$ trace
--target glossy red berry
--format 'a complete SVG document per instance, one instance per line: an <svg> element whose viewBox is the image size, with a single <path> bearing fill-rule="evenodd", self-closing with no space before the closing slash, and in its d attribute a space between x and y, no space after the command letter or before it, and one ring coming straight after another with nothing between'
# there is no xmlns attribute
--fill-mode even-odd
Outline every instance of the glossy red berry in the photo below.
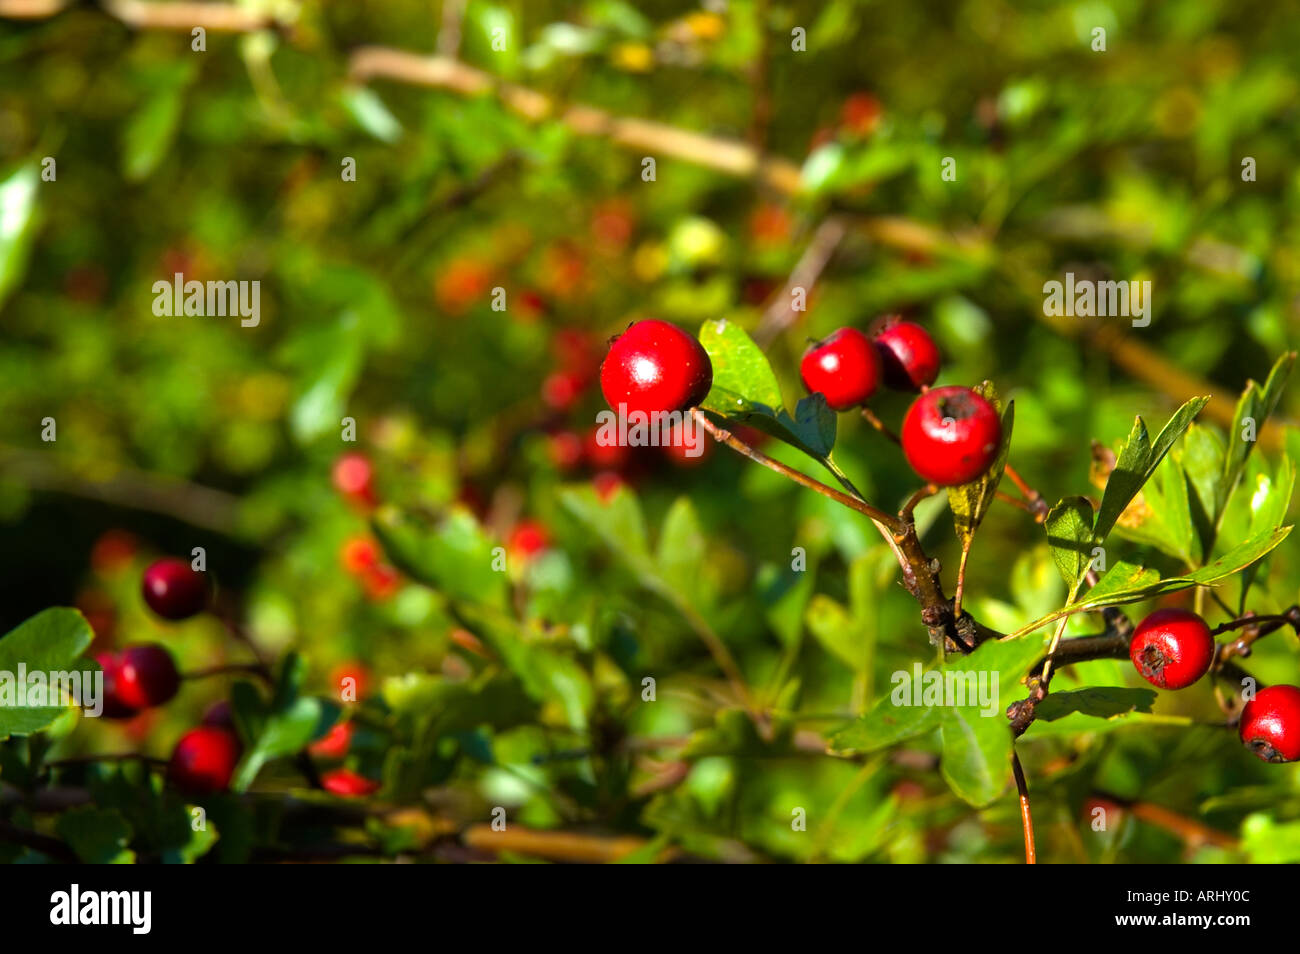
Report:
<svg viewBox="0 0 1300 954"><path fill-rule="evenodd" d="M171 756L168 771L169 779L175 787L188 794L201 795L227 790L240 754L240 745L235 735L226 729L213 726L202 726L186 732L178 742Z"/></svg>
<svg viewBox="0 0 1300 954"><path fill-rule="evenodd" d="M876 392L880 379L881 371L879 355L871 340L858 329L847 327L838 330L808 349L801 360L800 371L803 383L810 392L823 394L830 409L844 411L865 403Z"/></svg>
<svg viewBox="0 0 1300 954"><path fill-rule="evenodd" d="M1239 727L1240 739L1260 758L1269 762L1287 762L1300 760L1300 688L1289 685L1277 685L1261 689L1242 711Z"/></svg>
<svg viewBox="0 0 1300 954"><path fill-rule="evenodd" d="M129 647L120 654L116 676L116 689L119 700L136 709L145 709L165 704L175 697L180 687L180 676L172 656L164 647L154 644Z"/></svg>
<svg viewBox="0 0 1300 954"><path fill-rule="evenodd" d="M660 320L644 320L635 323L613 341L600 370L601 389L607 403L615 412L652 414L686 410L702 402L712 386L712 365L707 353L696 339L673 325Z"/></svg>
<svg viewBox="0 0 1300 954"><path fill-rule="evenodd" d="M124 701L119 692L120 657L118 653L102 652L94 656L104 674L102 717L110 719L128 719L138 714L138 710Z"/></svg>
<svg viewBox="0 0 1300 954"><path fill-rule="evenodd" d="M915 391L933 384L939 373L941 362L939 350L927 331L918 324L895 319L887 322L874 338L880 357L885 385L896 390Z"/></svg>
<svg viewBox="0 0 1300 954"><path fill-rule="evenodd" d="M192 569L189 563L177 558L164 558L153 563L144 571L142 587L143 597L151 609L160 616L173 621L186 619L199 613L206 607L209 595L207 578L205 574Z"/></svg>
<svg viewBox="0 0 1300 954"><path fill-rule="evenodd" d="M910 466L926 481L944 486L960 485L976 479L989 469L997 454L1001 441L1000 419L994 407L984 398L969 388L958 386L949 386L928 391L915 401L905 417L901 433L902 448Z"/></svg>
<svg viewBox="0 0 1300 954"><path fill-rule="evenodd" d="M1208 626L1198 614L1184 609L1168 608L1150 613L1137 627L1130 642L1130 658L1142 677L1159 688L1175 690L1190 686L1207 673L1214 658L1215 644Z"/></svg>
<svg viewBox="0 0 1300 954"><path fill-rule="evenodd" d="M347 769L338 769L324 773L321 778L322 784L325 790L333 794L345 797L360 797L372 794L380 788L380 783Z"/></svg>

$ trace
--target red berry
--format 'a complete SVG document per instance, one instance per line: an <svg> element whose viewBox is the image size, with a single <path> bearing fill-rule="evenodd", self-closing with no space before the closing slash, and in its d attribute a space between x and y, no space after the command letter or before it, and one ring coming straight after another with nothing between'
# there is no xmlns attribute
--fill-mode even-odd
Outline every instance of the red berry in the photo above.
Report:
<svg viewBox="0 0 1300 954"><path fill-rule="evenodd" d="M180 684L180 676L170 653L160 645L150 644L128 648L119 656L116 677L116 690L118 698L127 705L137 709L145 709L165 704L177 695Z"/></svg>
<svg viewBox="0 0 1300 954"><path fill-rule="evenodd" d="M186 561L176 558L164 558L153 563L144 572L142 590L145 601L154 612L168 620L182 620L201 612L206 606L208 599L208 586L205 574L193 570Z"/></svg>
<svg viewBox="0 0 1300 954"><path fill-rule="evenodd" d="M697 340L669 323L657 320L646 320L635 323L613 341L600 371L601 388L607 403L616 412L653 414L657 412L683 411L702 402L712 386L712 367L708 355Z"/></svg>
<svg viewBox="0 0 1300 954"><path fill-rule="evenodd" d="M1215 644L1208 626L1200 616L1188 610L1176 608L1165 608L1151 613L1137 626L1130 643L1130 658L1142 677L1159 688L1177 690L1191 685L1207 673L1214 658Z"/></svg>
<svg viewBox="0 0 1300 954"><path fill-rule="evenodd" d="M99 664L104 675L102 717L110 719L128 719L139 713L136 708L128 704L122 699L118 689L120 665L120 658L118 654L109 652L101 652L94 655L95 660Z"/></svg>
<svg viewBox="0 0 1300 954"><path fill-rule="evenodd" d="M240 755L240 746L236 737L227 729L211 726L202 726L186 732L177 743L169 763L168 775L173 785L184 792L197 795L209 794L227 789Z"/></svg>
<svg viewBox="0 0 1300 954"><path fill-rule="evenodd" d="M378 544L369 537L361 536L355 536L345 540L340 549L340 561L347 572L354 575L359 575L378 565L380 558L380 552Z"/></svg>
<svg viewBox="0 0 1300 954"><path fill-rule="evenodd" d="M541 394L544 402L550 407L558 411L566 411L572 409L580 397L586 382L578 374L568 371L557 371L547 376L542 383Z"/></svg>
<svg viewBox="0 0 1300 954"><path fill-rule="evenodd" d="M510 533L507 543L507 548L510 553L518 556L524 560L528 559L547 548L550 542L550 535L545 525L538 521L525 519L517 523Z"/></svg>
<svg viewBox="0 0 1300 954"><path fill-rule="evenodd" d="M1263 688L1243 709L1239 729L1241 739L1260 758L1269 762L1287 762L1300 760L1300 688L1288 684Z"/></svg>
<svg viewBox="0 0 1300 954"><path fill-rule="evenodd" d="M896 390L913 391L932 385L939 372L941 360L939 350L926 330L911 322L896 320L885 325L874 339L879 352L886 386Z"/></svg>
<svg viewBox="0 0 1300 954"><path fill-rule="evenodd" d="M372 794L380 788L380 783L376 782L348 769L336 769L322 775L321 780L325 790L333 794L344 797L359 797Z"/></svg>
<svg viewBox="0 0 1300 954"><path fill-rule="evenodd" d="M363 572L361 579L365 594L371 601L384 601L395 595L401 587L402 579L401 574L394 568L385 564L381 564L369 568Z"/></svg>
<svg viewBox="0 0 1300 954"><path fill-rule="evenodd" d="M114 576L129 566L135 556L137 545L135 537L126 531L113 529L106 531L96 540L91 552L91 565L95 572L104 576Z"/></svg>
<svg viewBox="0 0 1300 954"><path fill-rule="evenodd" d="M373 468L367 457L361 453L353 452L341 455L336 461L333 468L332 477L335 488L346 497L363 504L372 505L375 501L373 482Z"/></svg>
<svg viewBox="0 0 1300 954"><path fill-rule="evenodd" d="M902 448L911 467L926 481L944 486L961 485L977 478L992 466L1001 442L1000 420L994 407L984 398L969 388L958 386L949 386L928 391L915 401L905 417L901 433Z"/></svg>
<svg viewBox="0 0 1300 954"><path fill-rule="evenodd" d="M340 722L331 727L325 736L310 745L309 750L312 754L326 758L342 759L349 750L353 733L353 724L349 722Z"/></svg>
<svg viewBox="0 0 1300 954"><path fill-rule="evenodd" d="M876 391L880 376L880 361L876 348L865 334L855 328L847 327L836 331L826 338L810 347L803 356L800 367L801 377L806 388L811 392L824 394L830 409L844 411L865 403Z"/></svg>
<svg viewBox="0 0 1300 954"><path fill-rule="evenodd" d="M581 463L584 453L583 439L576 433L572 431L560 431L549 436L547 445L548 455L558 469L567 471L575 468Z"/></svg>

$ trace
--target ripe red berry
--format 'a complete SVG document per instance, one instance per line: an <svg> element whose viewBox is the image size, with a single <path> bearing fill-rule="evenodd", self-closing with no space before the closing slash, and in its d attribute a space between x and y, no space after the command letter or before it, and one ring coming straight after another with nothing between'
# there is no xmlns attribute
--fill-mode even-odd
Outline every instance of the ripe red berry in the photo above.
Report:
<svg viewBox="0 0 1300 954"><path fill-rule="evenodd" d="M507 549L510 554L516 556L521 560L526 561L547 548L550 544L550 533L544 524L536 520L526 519L518 522L511 531L507 543Z"/></svg>
<svg viewBox="0 0 1300 954"><path fill-rule="evenodd" d="M138 714L138 710L124 701L120 695L118 687L120 664L119 654L108 652L94 654L95 661L99 664L104 675L102 717L110 719L128 719Z"/></svg>
<svg viewBox="0 0 1300 954"><path fill-rule="evenodd" d="M874 339L880 355L885 384L895 390L914 391L931 385L937 377L941 362L939 350L926 330L920 326L910 322L895 319L886 323Z"/></svg>
<svg viewBox="0 0 1300 954"><path fill-rule="evenodd" d="M367 536L353 536L344 541L340 549L340 562L348 573L359 576L379 564L381 555L377 542Z"/></svg>
<svg viewBox="0 0 1300 954"><path fill-rule="evenodd" d="M116 694L123 703L136 709L144 709L162 705L174 698L178 692L181 680L171 654L162 646L155 644L129 647L120 654L116 676Z"/></svg>
<svg viewBox="0 0 1300 954"><path fill-rule="evenodd" d="M880 378L880 360L876 348L867 336L855 328L847 327L836 331L826 338L810 347L803 356L800 367L801 377L806 388L811 392L824 394L830 409L843 411L865 403L876 391Z"/></svg>
<svg viewBox="0 0 1300 954"><path fill-rule="evenodd" d="M1213 660L1215 649L1214 639L1205 621L1195 613L1181 608L1166 608L1151 613L1137 626L1130 643L1130 658L1140 674L1151 684L1164 689L1177 690L1191 685L1207 673Z"/></svg>
<svg viewBox="0 0 1300 954"><path fill-rule="evenodd" d="M332 726L325 736L310 745L309 750L312 754L325 758L343 759L349 750L354 729L352 722L340 722Z"/></svg>
<svg viewBox="0 0 1300 954"><path fill-rule="evenodd" d="M201 612L208 603L208 585L206 575L192 569L189 563L177 558L164 558L153 563L144 571L142 589L144 600L154 612L168 620L182 620Z"/></svg>
<svg viewBox="0 0 1300 954"><path fill-rule="evenodd" d="M949 386L928 391L915 401L905 417L901 433L902 448L910 466L926 481L944 486L958 485L972 481L989 469L997 454L1001 441L1000 419L994 407L984 398L969 388L958 386Z"/></svg>
<svg viewBox="0 0 1300 954"><path fill-rule="evenodd" d="M372 794L380 788L380 783L347 769L336 769L322 775L321 779L324 789L333 794L345 797L359 797Z"/></svg>
<svg viewBox="0 0 1300 954"><path fill-rule="evenodd" d="M168 775L173 785L184 792L197 795L209 794L227 789L240 755L240 746L236 737L227 729L211 726L201 726L185 733L177 743L169 762Z"/></svg>
<svg viewBox="0 0 1300 954"><path fill-rule="evenodd" d="M1244 708L1241 715L1239 730L1242 741L1260 758L1269 762L1287 762L1300 760L1300 688L1288 684L1263 688Z"/></svg>
<svg viewBox="0 0 1300 954"><path fill-rule="evenodd" d="M367 505L373 505L375 501L373 482L373 468L368 458L361 453L354 452L341 455L333 465L332 478L335 488L348 499Z"/></svg>
<svg viewBox="0 0 1300 954"><path fill-rule="evenodd" d="M600 371L602 393L612 410L644 413L683 411L702 402L712 386L712 366L708 355L696 339L669 323L657 320L645 320L635 323L613 341Z"/></svg>

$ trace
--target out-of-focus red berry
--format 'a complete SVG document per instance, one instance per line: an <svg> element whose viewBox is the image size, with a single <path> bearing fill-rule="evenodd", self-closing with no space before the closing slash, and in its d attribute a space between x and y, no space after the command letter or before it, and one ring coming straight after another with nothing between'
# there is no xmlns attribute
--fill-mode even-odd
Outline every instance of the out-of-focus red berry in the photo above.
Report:
<svg viewBox="0 0 1300 954"><path fill-rule="evenodd" d="M485 300L492 285L492 270L486 263L470 257L463 257L451 261L436 277L434 289L435 300L440 310L449 315L460 315L476 302Z"/></svg>
<svg viewBox="0 0 1300 954"><path fill-rule="evenodd" d="M380 783L347 769L337 769L323 774L321 779L323 787L332 794L342 797L362 797L370 795L379 790Z"/></svg>
<svg viewBox="0 0 1300 954"><path fill-rule="evenodd" d="M371 507L376 501L373 467L367 456L358 452L348 452L340 456L333 465L332 480L335 487L342 495L351 500Z"/></svg>
<svg viewBox="0 0 1300 954"><path fill-rule="evenodd" d="M105 532L98 537L91 550L91 566L94 572L102 576L109 577L118 575L130 566L138 550L136 537L125 530L113 529Z"/></svg>
<svg viewBox="0 0 1300 954"><path fill-rule="evenodd" d="M353 536L344 541L340 548L340 561L344 569L350 574L359 575L379 564L381 556L380 547L376 541L366 536Z"/></svg>
<svg viewBox="0 0 1300 954"><path fill-rule="evenodd" d="M507 543L507 549L510 554L526 561L547 548L550 542L550 534L544 524L536 520L526 519L518 522L511 531Z"/></svg>
<svg viewBox="0 0 1300 954"><path fill-rule="evenodd" d="M766 203L759 206L751 215L749 221L749 233L756 243L769 245L783 243L789 240L792 230L792 221L788 212L784 207L770 203Z"/></svg>
<svg viewBox="0 0 1300 954"><path fill-rule="evenodd" d="M567 471L576 468L582 461L584 453L583 439L571 431L561 431L549 436L548 441L548 455L555 466L561 470Z"/></svg>
<svg viewBox="0 0 1300 954"><path fill-rule="evenodd" d="M543 381L541 391L543 401L550 407L558 411L568 411L576 404L581 395L586 383L581 376L569 371L558 371L550 374Z"/></svg>
<svg viewBox="0 0 1300 954"><path fill-rule="evenodd" d="M309 746L309 751L314 755L324 758L341 759L345 757L350 748L354 730L353 722L348 721L337 723L329 729L326 735Z"/></svg>
<svg viewBox="0 0 1300 954"><path fill-rule="evenodd" d="M632 237L634 226L634 219L631 205L624 199L609 199L598 204L592 214L591 227L597 250L604 251L614 251L625 247Z"/></svg>
<svg viewBox="0 0 1300 954"><path fill-rule="evenodd" d="M366 596L373 601L383 601L391 598L400 590L402 580L401 574L394 568L385 564L381 564L367 568L363 573L361 579Z"/></svg>
<svg viewBox="0 0 1300 954"><path fill-rule="evenodd" d="M866 137L872 135L878 127L883 117L883 108L879 100L869 93L860 92L852 95L843 104L841 112L841 126L849 133L858 137Z"/></svg>

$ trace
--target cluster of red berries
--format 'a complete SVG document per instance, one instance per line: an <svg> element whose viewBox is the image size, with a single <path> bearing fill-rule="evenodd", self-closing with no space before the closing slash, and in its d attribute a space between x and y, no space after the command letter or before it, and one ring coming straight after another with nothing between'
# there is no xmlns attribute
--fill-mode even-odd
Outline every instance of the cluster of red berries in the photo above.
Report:
<svg viewBox="0 0 1300 954"><path fill-rule="evenodd" d="M973 481L990 468L1001 444L1001 421L994 406L976 391L959 385L930 389L940 370L940 353L931 336L919 325L892 317L883 320L873 338L853 327L842 328L808 348L801 362L801 377L808 391L823 394L832 410L846 411L866 404L882 383L891 390L923 392L905 415L900 438L903 452L913 470L927 482L948 487Z"/></svg>
<svg viewBox="0 0 1300 954"><path fill-rule="evenodd" d="M852 327L840 329L809 348L801 360L801 378L809 391L822 394L832 410L845 411L864 405L882 384L901 391L923 391L904 418L900 442L909 464L924 480L947 487L973 481L991 467L1001 443L1001 422L994 405L972 389L956 386L929 389L940 371L940 354L931 336L919 325L894 318L884 321L873 338ZM696 339L667 322L644 319L613 340L600 372L602 392L611 409L649 414L687 410L703 401L712 386L712 367L708 355Z"/></svg>
<svg viewBox="0 0 1300 954"><path fill-rule="evenodd" d="M1153 611L1136 627L1130 643L1130 657L1139 674L1151 684L1164 689L1177 690L1190 686L1208 673L1216 655L1216 645L1210 628L1198 614L1184 609L1167 608ZM1239 723L1239 738L1261 759L1271 762L1288 762L1300 759L1300 688L1288 684L1262 688L1243 708Z"/></svg>

